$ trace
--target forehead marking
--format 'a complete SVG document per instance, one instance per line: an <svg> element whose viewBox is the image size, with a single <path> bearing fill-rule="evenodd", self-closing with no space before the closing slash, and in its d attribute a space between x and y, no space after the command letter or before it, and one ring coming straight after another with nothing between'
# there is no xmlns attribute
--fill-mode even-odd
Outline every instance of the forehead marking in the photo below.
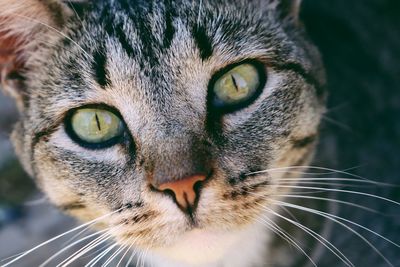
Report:
<svg viewBox="0 0 400 267"><path fill-rule="evenodd" d="M213 52L213 47L211 38L207 35L206 30L203 26L201 26L195 25L192 30L192 34L197 45L199 49L201 58L203 61L206 60L212 56Z"/></svg>
<svg viewBox="0 0 400 267"><path fill-rule="evenodd" d="M96 50L93 55L93 61L92 66L94 73L95 79L99 85L103 88L108 87L111 83L111 82L109 78L109 74L106 69L107 61L107 57L106 52L105 52L103 47L101 47Z"/></svg>

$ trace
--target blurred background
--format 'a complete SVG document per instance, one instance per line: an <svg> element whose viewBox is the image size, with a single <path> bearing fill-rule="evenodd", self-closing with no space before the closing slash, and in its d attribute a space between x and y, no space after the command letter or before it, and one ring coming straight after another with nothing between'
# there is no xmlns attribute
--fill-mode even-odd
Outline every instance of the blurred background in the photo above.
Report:
<svg viewBox="0 0 400 267"><path fill-rule="evenodd" d="M323 120L321 129L322 135L314 165L343 170L351 168L352 173L373 180L400 185L400 0L357 0L353 1L339 0L303 0L302 17L310 36L322 52L327 71L330 95L328 103L328 111ZM11 145L8 139L13 124L17 117L12 101L0 93L0 260L30 248L72 227L76 222L55 210L37 190L30 179L25 175L16 159ZM383 217L379 215L372 216L365 212L357 212L352 208L342 208L340 214L365 226L374 229L400 243L400 216ZM371 256L370 249L354 250L354 239L338 234L332 237L333 242L349 253L350 257L359 258L365 252L365 259L360 266L381 266L382 259ZM14 266L36 266L64 244L60 242L44 249L29 258L29 263L21 263ZM360 203L388 214L400 215L400 207L365 198L361 198ZM371 188L368 192L395 200L400 202L400 192L398 187ZM381 240L374 240L374 244L385 251L385 255L400 267L399 251ZM321 266L340 266L335 258L327 257L321 260ZM337 196L344 200L354 201L354 196ZM337 229L340 234L344 231Z"/></svg>

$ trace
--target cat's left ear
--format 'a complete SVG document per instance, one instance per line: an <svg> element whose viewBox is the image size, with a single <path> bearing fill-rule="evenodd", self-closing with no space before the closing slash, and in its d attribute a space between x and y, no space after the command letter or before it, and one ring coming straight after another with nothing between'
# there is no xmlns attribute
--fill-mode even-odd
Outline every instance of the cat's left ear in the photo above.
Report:
<svg viewBox="0 0 400 267"><path fill-rule="evenodd" d="M0 75L1 87L6 93L14 98L20 111L23 107L23 104L28 96L24 81L24 75L29 69L29 64L38 48L49 38L51 34L60 34L56 31L61 30L67 17L70 16L70 11L60 0L0 0Z"/></svg>
<svg viewBox="0 0 400 267"><path fill-rule="evenodd" d="M290 21L296 24L299 22L300 9L302 0L277 0L277 8L282 20Z"/></svg>

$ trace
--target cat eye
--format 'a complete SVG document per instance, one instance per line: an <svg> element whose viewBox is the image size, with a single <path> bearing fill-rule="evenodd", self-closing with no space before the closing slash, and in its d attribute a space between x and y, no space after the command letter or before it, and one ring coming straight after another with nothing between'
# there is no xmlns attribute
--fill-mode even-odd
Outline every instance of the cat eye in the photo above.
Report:
<svg viewBox="0 0 400 267"><path fill-rule="evenodd" d="M260 62L249 62L232 65L216 74L211 82L212 104L214 108L227 112L231 112L240 109L254 101L258 97L266 83L266 77L265 68Z"/></svg>
<svg viewBox="0 0 400 267"><path fill-rule="evenodd" d="M120 141L124 131L124 125L121 119L113 112L105 109L97 108L81 108L75 110L67 117L66 126L67 132L73 140L84 146L88 146L92 148L105 148L114 145Z"/></svg>

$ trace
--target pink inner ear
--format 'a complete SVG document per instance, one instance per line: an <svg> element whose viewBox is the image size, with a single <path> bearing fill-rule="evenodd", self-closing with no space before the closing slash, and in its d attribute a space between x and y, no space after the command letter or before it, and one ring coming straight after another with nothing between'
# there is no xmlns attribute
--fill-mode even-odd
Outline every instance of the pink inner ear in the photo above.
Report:
<svg viewBox="0 0 400 267"><path fill-rule="evenodd" d="M22 57L18 55L19 45L22 43L15 37L4 37L0 34L0 81L2 81L8 74L12 72L17 71L23 67L23 62Z"/></svg>

